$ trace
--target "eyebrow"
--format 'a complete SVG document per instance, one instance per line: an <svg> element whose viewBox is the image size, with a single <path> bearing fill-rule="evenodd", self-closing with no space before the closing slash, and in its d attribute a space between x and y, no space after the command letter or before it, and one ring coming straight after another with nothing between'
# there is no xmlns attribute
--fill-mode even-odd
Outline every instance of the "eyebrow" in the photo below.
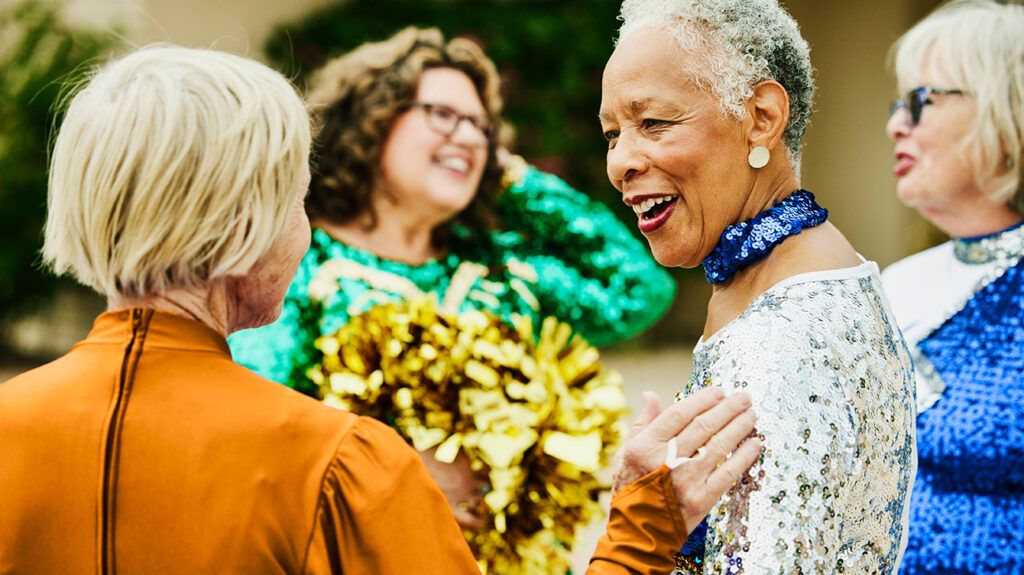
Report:
<svg viewBox="0 0 1024 575"><path fill-rule="evenodd" d="M632 100L628 103L628 108L631 115L640 115L650 105L653 100L652 98L644 98ZM604 112L599 112L598 117L599 120L605 122L611 121L609 115Z"/></svg>

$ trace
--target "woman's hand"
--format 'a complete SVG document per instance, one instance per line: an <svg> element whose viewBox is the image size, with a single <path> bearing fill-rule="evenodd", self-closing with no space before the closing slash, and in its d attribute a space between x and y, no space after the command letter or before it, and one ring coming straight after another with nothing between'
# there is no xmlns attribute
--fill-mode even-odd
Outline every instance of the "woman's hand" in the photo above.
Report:
<svg viewBox="0 0 1024 575"><path fill-rule="evenodd" d="M431 476L438 485L448 501L454 516L461 527L471 531L481 531L486 525L486 511L484 507L483 498L489 485L484 475L472 470L469 459L462 450L451 464L438 461L435 457L436 448L420 452L421 458Z"/></svg>
<svg viewBox="0 0 1024 575"><path fill-rule="evenodd" d="M706 388L662 411L656 393L645 392L646 405L620 450L614 480L614 489L620 489L667 463L672 470L671 475L687 530L691 532L706 516L721 497L760 456L761 440L752 436L757 418L752 410L750 397L744 393L737 393L727 397L721 388ZM667 456L670 442L675 442L676 453L684 457L668 463Z"/></svg>

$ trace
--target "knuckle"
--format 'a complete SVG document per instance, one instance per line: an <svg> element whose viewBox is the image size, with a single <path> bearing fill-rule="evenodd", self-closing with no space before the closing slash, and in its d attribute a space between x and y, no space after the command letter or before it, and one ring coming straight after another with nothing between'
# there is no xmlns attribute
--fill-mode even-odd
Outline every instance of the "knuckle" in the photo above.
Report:
<svg viewBox="0 0 1024 575"><path fill-rule="evenodd" d="M716 430L707 416L698 416L694 421L694 426L698 432L705 436L712 436Z"/></svg>
<svg viewBox="0 0 1024 575"><path fill-rule="evenodd" d="M724 439L718 435L714 435L707 441L705 449L712 456L719 459L734 448L735 448L735 445L728 445Z"/></svg>

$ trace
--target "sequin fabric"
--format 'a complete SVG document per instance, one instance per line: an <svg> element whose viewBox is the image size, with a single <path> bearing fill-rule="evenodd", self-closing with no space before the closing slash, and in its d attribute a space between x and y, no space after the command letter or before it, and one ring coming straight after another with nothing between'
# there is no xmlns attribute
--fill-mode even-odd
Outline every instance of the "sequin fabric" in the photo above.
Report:
<svg viewBox="0 0 1024 575"><path fill-rule="evenodd" d="M974 240L955 240L956 256L962 261L1011 263L999 277L979 285L977 290L954 314L916 345L946 387L932 407L918 417L919 474L913 490L909 541L901 571L905 575L995 575L1024 573L1024 324L1024 227L1017 227L996 235Z"/></svg>
<svg viewBox="0 0 1024 575"><path fill-rule="evenodd" d="M959 261L970 265L985 266L989 268L971 292L962 297L956 298L944 313L939 314L935 323L920 330L924 334L931 334L950 318L956 315L988 284L1002 276L1024 256L1024 224L1019 224L1006 230L992 234L971 238L955 238L951 240L954 255ZM932 408L945 393L946 383L919 345L921 340L907 339L918 375L918 409L920 414ZM929 286L919 286L924 290Z"/></svg>
<svg viewBox="0 0 1024 575"><path fill-rule="evenodd" d="M974 264L982 264L996 261L1017 260L1024 254L1024 222L997 233L973 238L956 238L952 240L957 259L965 263Z"/></svg>
<svg viewBox="0 0 1024 575"><path fill-rule="evenodd" d="M725 496L706 519L706 542L690 541L683 547L677 574L895 574L906 532L907 504L915 470L914 423L914 383L910 357L882 294L875 264L867 263L855 268L797 276L770 289L757 298L742 315L695 348L693 376L681 396L710 385L750 393L758 415L757 432L765 442L761 459Z"/></svg>
<svg viewBox="0 0 1024 575"><path fill-rule="evenodd" d="M304 371L314 363L316 337L336 332L352 317L377 305L426 294L454 303L455 311L474 309L490 311L504 318L525 314L539 327L544 317L553 316L571 325L590 342L600 346L626 339L649 327L666 312L674 297L675 285L670 275L656 264L645 247L609 209L551 175L527 167L525 175L502 196L498 209L505 229L480 240L462 229L446 256L417 266L389 260L335 241L322 230L314 230L311 247L303 259L287 292L281 317L269 326L235 333L228 340L235 360L272 380L315 395ZM330 295L321 303L312 301L310 291L326 281L341 289L322 290Z"/></svg>
<svg viewBox="0 0 1024 575"><path fill-rule="evenodd" d="M722 233L718 244L702 263L708 283L717 284L725 282L741 269L764 258L779 244L787 238L809 228L819 225L828 219L828 211L817 204L812 193L805 190L798 190L749 220L729 225Z"/></svg>

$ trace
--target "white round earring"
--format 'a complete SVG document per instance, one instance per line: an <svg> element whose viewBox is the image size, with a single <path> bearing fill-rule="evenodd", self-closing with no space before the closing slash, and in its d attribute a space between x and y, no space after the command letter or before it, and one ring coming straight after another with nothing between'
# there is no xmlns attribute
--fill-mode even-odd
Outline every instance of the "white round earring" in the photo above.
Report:
<svg viewBox="0 0 1024 575"><path fill-rule="evenodd" d="M759 169L762 168L768 164L770 157L770 152L765 146L755 146L750 152L748 156L748 162L751 167L755 169Z"/></svg>

